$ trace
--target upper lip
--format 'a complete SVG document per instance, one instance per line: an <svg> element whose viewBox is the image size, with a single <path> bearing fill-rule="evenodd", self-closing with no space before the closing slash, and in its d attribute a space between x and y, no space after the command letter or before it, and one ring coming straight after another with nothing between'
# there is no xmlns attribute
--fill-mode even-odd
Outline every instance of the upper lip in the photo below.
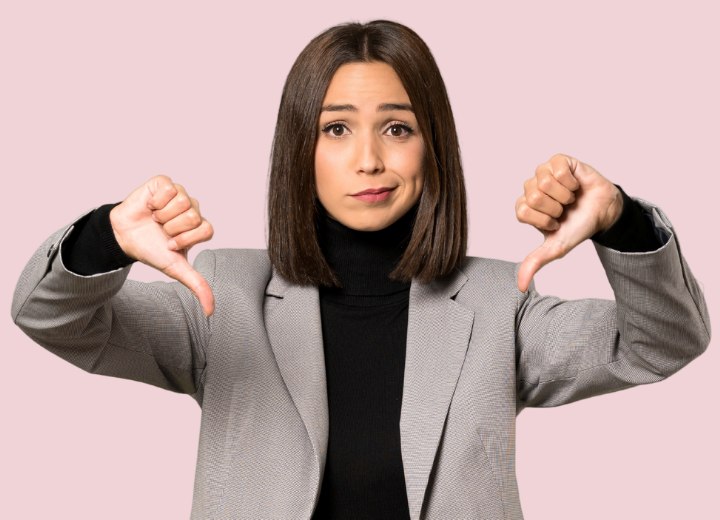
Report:
<svg viewBox="0 0 720 520"><path fill-rule="evenodd" d="M387 191L389 191L395 188L396 187L380 187L378 188L371 188L352 194L352 196L356 196L366 194L375 194Z"/></svg>

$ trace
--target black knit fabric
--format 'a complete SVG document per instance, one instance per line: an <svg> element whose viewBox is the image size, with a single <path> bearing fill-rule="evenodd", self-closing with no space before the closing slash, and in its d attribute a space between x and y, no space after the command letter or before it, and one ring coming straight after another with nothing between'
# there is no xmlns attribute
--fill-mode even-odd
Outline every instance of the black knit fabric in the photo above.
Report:
<svg viewBox="0 0 720 520"><path fill-rule="evenodd" d="M319 502L313 519L401 519L409 516L400 446L399 426L402 397L410 283L394 281L387 278L407 246L417 210L417 205L396 222L382 230L370 232L352 230L321 211L319 222L319 239L323 253L343 285L340 289L320 288L320 301L330 423L326 465Z"/></svg>
<svg viewBox="0 0 720 520"><path fill-rule="evenodd" d="M616 185L622 194L623 200L623 207L621 215L611 228L603 232L594 234L591 238L600 245L623 252L644 252L656 250L667 242L669 238L662 229L654 225L652 216L637 202L630 198L620 186Z"/></svg>
<svg viewBox="0 0 720 520"><path fill-rule="evenodd" d="M130 265L134 261L131 257L127 256L116 241L110 222L110 211L119 203L103 205L76 222L73 230L64 241L62 248L62 257L64 265L72 272L82 275L91 275L114 270Z"/></svg>

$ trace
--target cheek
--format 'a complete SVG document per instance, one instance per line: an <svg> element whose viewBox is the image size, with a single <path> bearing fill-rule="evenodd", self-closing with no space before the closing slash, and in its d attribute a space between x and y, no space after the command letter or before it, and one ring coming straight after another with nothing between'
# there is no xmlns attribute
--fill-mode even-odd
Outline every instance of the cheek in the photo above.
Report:
<svg viewBox="0 0 720 520"><path fill-rule="evenodd" d="M402 166L401 171L403 172L403 176L407 182L413 184L417 190L421 189L423 185L425 164L424 147L420 144L407 151L401 156Z"/></svg>
<svg viewBox="0 0 720 520"><path fill-rule="evenodd" d="M332 174L338 170L335 163L337 159L336 155L330 153L320 144L317 145L315 155L315 181L317 194L322 202L336 190L337 176Z"/></svg>
<svg viewBox="0 0 720 520"><path fill-rule="evenodd" d="M322 146L318 144L315 151L314 171L315 183L318 196L324 191L327 176L326 173L328 168L326 162L326 155L323 150Z"/></svg>

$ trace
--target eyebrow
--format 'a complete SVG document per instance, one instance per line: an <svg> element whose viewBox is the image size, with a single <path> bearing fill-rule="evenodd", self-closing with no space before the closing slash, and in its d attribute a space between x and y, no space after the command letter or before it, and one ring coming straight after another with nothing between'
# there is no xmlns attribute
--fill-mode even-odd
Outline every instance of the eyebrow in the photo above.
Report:
<svg viewBox="0 0 720 520"><path fill-rule="evenodd" d="M402 110L414 112L411 104L407 103L385 103L378 105L377 110L381 112L397 110ZM358 108L351 104L329 104L322 107L321 111L326 112L339 112L344 111L357 112Z"/></svg>

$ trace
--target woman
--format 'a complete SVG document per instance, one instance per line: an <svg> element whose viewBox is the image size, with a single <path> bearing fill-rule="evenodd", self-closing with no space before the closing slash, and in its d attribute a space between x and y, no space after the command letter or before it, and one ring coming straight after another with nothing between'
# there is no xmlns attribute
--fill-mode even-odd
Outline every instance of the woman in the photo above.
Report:
<svg viewBox="0 0 720 520"><path fill-rule="evenodd" d="M408 28L389 21L335 26L314 39L300 54L288 76L279 110L270 175L268 250L203 251L192 268L186 259L189 248L212 237L212 228L185 189L164 176L154 177L119 204L103 206L50 237L30 261L17 286L12 317L36 342L89 372L133 379L191 395L203 409L192 518L522 518L514 469L514 417L526 406L553 406L665 378L702 353L709 340L709 323L703 297L678 248L673 228L661 211L648 203L631 199L586 163L558 154L539 166L516 203L518 219L543 231L545 243L521 264L465 256L467 228L464 185L453 118L441 76L425 43ZM538 295L530 282L535 271L592 237L617 300L564 301ZM181 283L141 283L125 279L135 259L155 267Z"/></svg>

